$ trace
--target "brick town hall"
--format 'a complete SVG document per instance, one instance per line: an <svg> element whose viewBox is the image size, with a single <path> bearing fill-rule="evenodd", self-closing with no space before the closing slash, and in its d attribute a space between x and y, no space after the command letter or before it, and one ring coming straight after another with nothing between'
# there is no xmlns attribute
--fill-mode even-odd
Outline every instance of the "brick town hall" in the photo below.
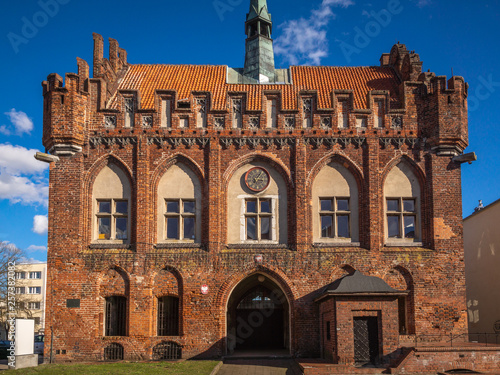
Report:
<svg viewBox="0 0 500 375"><path fill-rule="evenodd" d="M447 78L423 71L419 55L398 44L381 56L379 67L326 67L296 66L285 69L275 69L271 17L265 0L252 0L246 20L246 53L244 67L128 64L126 51L110 38L109 59L103 57L103 37L94 33L93 78L85 61L78 59L78 74L51 74L43 84L45 158L51 162L45 357L52 346L55 361L211 358L252 352L296 358L307 373L333 373L368 364L394 368L404 362L406 369L477 368L482 363L471 359L474 352L414 349L415 342L424 338L467 334L461 199L461 164L456 158L467 146L467 85L462 77ZM497 352L484 352L497 361Z"/></svg>

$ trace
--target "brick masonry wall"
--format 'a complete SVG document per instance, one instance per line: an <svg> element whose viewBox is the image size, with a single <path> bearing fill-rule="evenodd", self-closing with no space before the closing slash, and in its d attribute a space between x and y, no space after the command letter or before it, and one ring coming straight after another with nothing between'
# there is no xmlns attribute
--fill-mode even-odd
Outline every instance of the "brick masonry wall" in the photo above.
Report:
<svg viewBox="0 0 500 375"><path fill-rule="evenodd" d="M466 369L480 372L497 373L500 369L500 352L496 349L488 350L483 348L475 350L467 349L444 350L423 352L421 351L413 352L408 359L404 361L404 364L392 373L400 374L427 373L434 374L438 372L444 372L456 369Z"/></svg>
<svg viewBox="0 0 500 375"><path fill-rule="evenodd" d="M354 318L359 317L377 317L379 329L378 335L379 339L380 357L381 362L388 363L391 354L397 350L399 344L398 339L399 332L397 299L391 298L352 298L336 298L336 305L337 349L338 363L345 364L354 364L354 334L353 330Z"/></svg>
<svg viewBox="0 0 500 375"><path fill-rule="evenodd" d="M366 129L355 129L352 120L350 129L320 128L320 115L315 113L312 129L284 129L284 113L278 112L278 128L250 130L244 114L244 129L229 129L230 114L226 114L226 129L214 129L214 114L209 111L207 129L196 129L193 120L187 128L161 129L156 111L152 128L140 128L142 112L135 113L135 129L124 128L122 111L117 112L117 127L104 128L102 108L108 95L104 77L89 79L83 67L79 74L71 76L65 88L55 76L45 83L44 145L49 149L64 142L82 147L82 151L51 165L50 175L46 355L51 345L50 338L54 333L53 349L67 352L56 356L57 360L100 359L108 343L117 342L124 346L126 359L150 359L154 345L165 339L156 336L154 297L177 292L181 300L182 336L169 339L182 345L184 357L213 357L225 354L226 306L231 290L251 273L260 272L271 275L290 300L290 351L295 356L316 357L321 356L319 308L313 301L323 287L342 275L347 266L410 290L411 302L409 310L413 334L464 334L467 330L461 216L460 164L452 163L451 156L437 156L439 142L460 143L464 126L455 126L461 118L444 116L446 103L430 104L443 95L464 95L458 81L453 92L429 81L420 83L419 90L407 90L408 81L401 83L405 106L402 129L391 128L388 118L386 129L374 129L371 115ZM257 245L251 248L227 246L227 185L237 167L256 160L266 162L280 172L288 185L288 243L286 248L275 249ZM339 162L352 172L358 182L360 209L359 219L360 247L315 247L312 242L311 186L316 174L329 161ZM168 166L180 161L196 172L202 187L202 244L197 248L157 248L156 243L156 186ZM383 183L390 169L403 160L412 167L422 186L421 222L423 246L394 248L384 246ZM92 243L92 184L101 169L110 161L123 169L132 187L130 246L99 246ZM128 337L103 337L104 295L121 292L128 297ZM436 127L448 129L445 141L430 131ZM81 299L81 308L66 308L66 299ZM209 295L201 295L200 288L204 283L210 287ZM255 264L254 254L264 254L263 264ZM165 268L172 271L171 276L157 279ZM333 137L341 139L333 145L323 140ZM420 108L426 108L426 117L419 116ZM62 100L60 95L69 95L72 100ZM433 86L423 95L425 84ZM297 111L296 124L302 123ZM194 112L187 111L194 120Z"/></svg>
<svg viewBox="0 0 500 375"><path fill-rule="evenodd" d="M320 322L319 320L320 328L320 335L321 353L322 357L329 361L336 363L337 361L337 335L336 312L335 308L334 299L329 299L320 303L319 310ZM327 338L327 322L330 322L330 339Z"/></svg>

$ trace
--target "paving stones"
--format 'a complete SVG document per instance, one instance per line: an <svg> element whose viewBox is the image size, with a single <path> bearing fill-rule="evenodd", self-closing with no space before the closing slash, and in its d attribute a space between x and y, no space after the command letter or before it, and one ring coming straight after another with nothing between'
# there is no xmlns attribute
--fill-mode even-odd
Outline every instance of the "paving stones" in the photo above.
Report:
<svg viewBox="0 0 500 375"><path fill-rule="evenodd" d="M294 360L226 360L216 375L302 375L302 372Z"/></svg>

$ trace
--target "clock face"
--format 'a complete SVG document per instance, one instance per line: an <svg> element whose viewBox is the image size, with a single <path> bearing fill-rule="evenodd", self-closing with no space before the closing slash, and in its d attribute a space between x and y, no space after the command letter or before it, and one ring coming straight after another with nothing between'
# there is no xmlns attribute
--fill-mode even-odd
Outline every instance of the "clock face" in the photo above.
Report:
<svg viewBox="0 0 500 375"><path fill-rule="evenodd" d="M246 173L245 180L246 184L249 189L255 192L260 192L266 189L270 182L270 177L268 171L263 168L259 167L255 167L251 169Z"/></svg>

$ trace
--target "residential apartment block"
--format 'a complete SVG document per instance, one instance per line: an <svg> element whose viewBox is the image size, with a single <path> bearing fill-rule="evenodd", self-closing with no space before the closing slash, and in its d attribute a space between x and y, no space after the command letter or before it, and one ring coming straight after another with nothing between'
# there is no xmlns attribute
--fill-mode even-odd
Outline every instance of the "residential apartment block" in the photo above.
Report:
<svg viewBox="0 0 500 375"><path fill-rule="evenodd" d="M19 318L34 319L35 323L35 333L43 333L45 329L45 311L46 289L47 263L21 263L16 265L16 300L18 315Z"/></svg>

